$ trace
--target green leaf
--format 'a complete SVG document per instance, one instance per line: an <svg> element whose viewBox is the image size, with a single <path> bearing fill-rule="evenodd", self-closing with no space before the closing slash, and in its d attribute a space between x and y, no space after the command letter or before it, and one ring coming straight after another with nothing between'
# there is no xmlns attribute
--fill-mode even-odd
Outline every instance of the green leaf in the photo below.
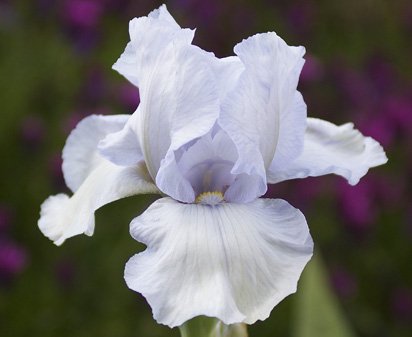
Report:
<svg viewBox="0 0 412 337"><path fill-rule="evenodd" d="M331 289L323 262L319 255L315 255L302 275L299 289L297 295L297 302L294 337L317 337L321 336L338 337L355 337L356 335L349 324L335 295Z"/></svg>
<svg viewBox="0 0 412 337"><path fill-rule="evenodd" d="M202 316L198 316L179 327L182 337L248 337L246 325L242 324L225 325L219 319Z"/></svg>

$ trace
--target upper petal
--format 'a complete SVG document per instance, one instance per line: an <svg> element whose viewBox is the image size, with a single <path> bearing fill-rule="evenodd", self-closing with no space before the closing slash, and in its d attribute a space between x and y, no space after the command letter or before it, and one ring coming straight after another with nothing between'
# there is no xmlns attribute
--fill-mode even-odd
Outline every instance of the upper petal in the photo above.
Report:
<svg viewBox="0 0 412 337"><path fill-rule="evenodd" d="M290 47L279 37L274 33L267 33L253 36L235 46L235 51L244 65L244 69L235 87L227 96L222 105L222 111L219 120L219 124L229 135L233 140L238 150L239 156L233 171L234 174L242 173L259 175L263 183L260 186L266 186L266 169L270 164L274 156L284 126L282 122L290 117L285 115L296 112L291 107L295 102L296 88L300 71L304 62L303 57L304 47ZM296 117L291 118L299 125L305 122L305 114L299 112ZM260 194L266 192L264 187Z"/></svg>
<svg viewBox="0 0 412 337"><path fill-rule="evenodd" d="M68 238L83 233L88 235L92 235L94 230L94 212L104 205L116 200L132 195L144 193L154 193L158 192L157 188L152 182L143 164L131 167L119 167L103 159L102 161L87 177L71 198L64 194L52 196L45 200L41 207L40 220L39 218L38 225L43 234L53 240L55 244L60 245Z"/></svg>
<svg viewBox="0 0 412 337"><path fill-rule="evenodd" d="M236 148L233 143L223 130L219 129L207 134L199 139L191 146L178 152L180 156L177 162L179 170L190 183L197 196L204 192L218 191L225 194L226 189L231 185L236 177L230 173L237 156Z"/></svg>
<svg viewBox="0 0 412 337"><path fill-rule="evenodd" d="M228 203L213 207L205 205L179 203L170 198L162 198L153 204L131 224L131 234L137 240L145 243L148 247L145 251L132 257L126 265L125 278L130 288L143 294L151 305L154 317L158 322L172 327L177 326L198 315L204 315L218 318L226 324L241 322L251 323L267 318L273 307L288 295L295 291L297 282L302 271L312 254L313 245L305 219L301 212L282 200L260 199L248 204L232 204Z"/></svg>
<svg viewBox="0 0 412 337"><path fill-rule="evenodd" d="M132 19L129 24L129 28L130 42L128 43L124 52L113 66L113 69L117 71L128 79L132 83L140 87L144 78L148 76L148 72L158 61L158 57L166 46L171 43L177 43L190 44L194 35L194 31L187 29L181 29L170 14L165 5L151 12L147 17L141 17Z"/></svg>
<svg viewBox="0 0 412 337"><path fill-rule="evenodd" d="M387 162L387 158L383 149L378 142L369 137L365 137L357 130L353 128L353 124L349 123L339 126L333 124L323 120L312 118L308 118L304 142L304 149L300 156L290 162L278 165L275 161L268 172L268 183L276 183L288 179L303 178L309 176L318 176L333 173L346 178L351 185L355 185L367 172L369 168L381 165Z"/></svg>
<svg viewBox="0 0 412 337"><path fill-rule="evenodd" d="M193 46L177 49L172 46L165 54L162 63L154 70L149 83L141 89L141 111L139 129L141 137L141 144L148 169L152 177L156 177L156 183L163 192L178 200L186 202L193 202L194 198L193 192L189 190L181 190L184 183L181 175L175 176L176 188L172 188L165 178L175 163L173 152L189 142L207 133L213 126L218 116L219 110L219 100L215 77L211 69L210 55Z"/></svg>
<svg viewBox="0 0 412 337"><path fill-rule="evenodd" d="M101 156L117 165L124 166L129 166L136 165L144 159L137 134L136 129L136 119L139 118L139 107L137 110L127 121L123 128L117 132L108 134L107 136L98 143L98 150Z"/></svg>
<svg viewBox="0 0 412 337"><path fill-rule="evenodd" d="M231 57L219 58L215 58L215 62L213 62L213 70L217 79L218 91L221 103L225 100L228 94L235 88L242 73L244 71L245 67L241 60L236 56L229 56Z"/></svg>
<svg viewBox="0 0 412 337"><path fill-rule="evenodd" d="M293 160L299 156L303 149L305 132L307 125L307 108L302 96L297 90L295 92L292 104L284 112L280 114L280 121L279 138L274 157L270 166L271 169Z"/></svg>
<svg viewBox="0 0 412 337"><path fill-rule="evenodd" d="M165 193L180 201L193 202L195 197L193 190L181 174L176 170L175 151L185 144L207 133L213 126L219 114L219 94L214 64L216 60L213 54L208 53L190 44L193 37L193 31L180 28L167 11L166 6L161 6L158 10L145 17L132 20L130 27L130 34L131 40L124 53L113 67L139 86L140 98L141 102L134 121L135 125L131 128L138 138L148 171L160 189ZM174 183L168 184L172 175Z"/></svg>
<svg viewBox="0 0 412 337"><path fill-rule="evenodd" d="M90 173L104 160L99 154L97 150L97 146L100 140L104 138L109 134L117 132L123 128L130 116L131 115L114 115L110 116L92 115L83 119L70 134L64 147L62 156L63 160L62 168L64 177L66 184L73 192L77 190Z"/></svg>

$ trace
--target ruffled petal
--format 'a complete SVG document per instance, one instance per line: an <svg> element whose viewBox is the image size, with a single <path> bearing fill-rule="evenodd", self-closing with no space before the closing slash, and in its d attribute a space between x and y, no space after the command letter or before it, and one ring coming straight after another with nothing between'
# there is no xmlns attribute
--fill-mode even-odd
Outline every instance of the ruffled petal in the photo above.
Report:
<svg viewBox="0 0 412 337"><path fill-rule="evenodd" d="M174 152L187 143L207 133L214 125L219 113L219 93L215 70L216 59L213 54L204 51L192 45L193 31L180 28L167 11L166 6L161 6L159 9L145 17L132 20L130 24L130 36L131 40L124 53L113 67L138 86L141 102L135 120L135 124L132 128L138 138L147 168L160 190L178 200L185 202L193 202L195 198L194 192L190 185L176 169L176 160ZM168 182L173 176L173 184Z"/></svg>
<svg viewBox="0 0 412 337"><path fill-rule="evenodd" d="M219 110L219 98L217 90L215 77L210 68L210 55L193 46L177 50L170 50L171 53L165 53L164 63L155 70L147 91L143 88L141 92L141 107L142 111L139 130L143 137L141 143L147 166L152 177L156 177L156 184L163 192L178 200L185 202L193 202L195 197L193 191L188 188L183 189L186 183L181 175L175 175L175 185L168 184L170 173L176 165L174 151L193 140L202 136L211 130L218 116Z"/></svg>
<svg viewBox="0 0 412 337"><path fill-rule="evenodd" d="M300 129L305 122L305 116L300 109L295 117L295 111L291 107L295 101L296 89L299 75L304 62L303 57L304 47L290 47L282 39L273 33L259 34L249 38L238 44L235 48L235 52L239 57L245 68L239 79L236 87L227 96L222 105L222 111L219 120L219 124L229 135L233 140L238 150L239 156L232 173L239 174L258 175L263 182L259 185L263 188L256 197L266 192L266 171L274 157L281 133L283 138L283 120L293 119ZM299 142L293 145L299 147ZM292 118L287 114L293 114Z"/></svg>
<svg viewBox="0 0 412 337"><path fill-rule="evenodd" d="M94 230L94 212L99 208L106 204L125 197L137 194L148 193L156 193L159 191L152 182L145 168L144 164L132 167L119 167L103 159L103 162L90 173L72 197L62 194L52 196L45 200L41 207L40 218L38 222L38 226L45 236L49 237L57 245L62 244L66 239L76 235L84 233L89 236L93 234Z"/></svg>
<svg viewBox="0 0 412 337"><path fill-rule="evenodd" d="M166 46L171 43L177 43L190 44L194 35L194 31L187 29L181 29L168 11L165 5L151 12L147 17L141 17L132 19L129 24L129 28L130 42L128 43L124 52L113 66L113 69L117 71L129 80L130 82L139 87L147 76L150 76L150 68L155 66L158 61L158 57Z"/></svg>
<svg viewBox="0 0 412 337"><path fill-rule="evenodd" d="M156 201L140 216L131 223L131 234L137 240L146 244L148 248L143 252L132 257L126 265L125 278L130 288L143 294L151 306L155 320L171 327L178 326L195 316L202 315L219 318L226 324L244 322L249 324L267 318L274 306L287 296L296 290L297 282L304 267L312 256L313 244L305 219L301 212L282 200L260 199L248 204L235 204L227 203L216 206L193 204L182 204L170 198L164 198Z"/></svg>
<svg viewBox="0 0 412 337"><path fill-rule="evenodd" d="M98 150L101 156L102 156L113 163L122 166L129 166L136 165L144 159L135 127L136 127L136 120L139 114L139 107L136 112L129 118L123 129L117 132L108 134L105 138L100 141L98 145Z"/></svg>
<svg viewBox="0 0 412 337"><path fill-rule="evenodd" d="M216 58L213 64L213 70L217 79L218 90L221 103L225 100L227 96L236 86L241 75L245 68L244 64L242 62L238 57L234 56L222 58Z"/></svg>
<svg viewBox="0 0 412 337"><path fill-rule="evenodd" d="M224 195L225 199L230 202L241 203L247 203L255 200L257 196L261 195L262 191L266 191L267 187L265 181L258 175L238 174L234 182L230 186L227 190Z"/></svg>
<svg viewBox="0 0 412 337"><path fill-rule="evenodd" d="M299 178L303 178L309 176L318 176L333 173L346 178L351 185L357 184L362 177L366 174L369 168L381 165L387 162L387 158L383 149L379 143L372 138L363 136L359 131L353 128L353 124L349 123L339 126L323 120L312 118L308 118L303 151L299 157L293 161L277 168L274 162L275 169L268 170L268 183L276 183L285 180Z"/></svg>
<svg viewBox="0 0 412 337"><path fill-rule="evenodd" d="M92 115L83 119L70 134L67 140L62 154L63 160L62 168L65 181L67 186L74 192L77 190L90 173L100 164L105 160L97 152L97 146L100 140L104 138L109 134L119 131L123 128L130 116L131 115L116 115L110 116Z"/></svg>
<svg viewBox="0 0 412 337"><path fill-rule="evenodd" d="M307 107L300 92L296 91L292 103L286 111L280 115L280 121L279 138L274 157L270 166L271 170L275 169L286 163L288 163L297 158L301 153L303 151L305 131L307 126Z"/></svg>
<svg viewBox="0 0 412 337"><path fill-rule="evenodd" d="M206 192L218 191L224 193L234 180L235 176L230 173L231 170L237 157L236 149L233 143L224 131L220 129L211 132L200 138L195 143L184 150L179 150L178 154L180 157L177 162L179 171L190 183L196 195ZM173 183L173 178L171 178L170 183Z"/></svg>

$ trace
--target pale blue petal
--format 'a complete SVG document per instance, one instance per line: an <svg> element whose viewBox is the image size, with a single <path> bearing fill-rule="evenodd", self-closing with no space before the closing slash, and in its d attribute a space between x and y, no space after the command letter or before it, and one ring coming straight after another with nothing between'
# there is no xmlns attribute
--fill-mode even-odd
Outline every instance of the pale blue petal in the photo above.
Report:
<svg viewBox="0 0 412 337"><path fill-rule="evenodd" d="M180 154L180 157L177 162L179 171L188 181L193 188L196 196L204 192L211 192L216 191L224 193L237 177L230 173L237 158L237 153L236 148L233 143L224 131L220 130L214 130L199 139Z"/></svg>
<svg viewBox="0 0 412 337"><path fill-rule="evenodd" d="M102 158L102 161L87 177L71 198L65 194L60 194L52 196L45 200L41 207L41 212L38 225L43 234L53 240L55 244L60 245L68 238L80 234L92 235L94 231L94 212L98 209L106 204L125 197L137 194L148 193L158 193L158 190L151 180L143 163L139 166L127 167L123 167L117 166Z"/></svg>
<svg viewBox="0 0 412 337"><path fill-rule="evenodd" d="M139 108L131 128L139 140L140 148L149 172L162 192L180 201L189 202L194 200L193 192L181 174L177 174L174 151L211 130L219 114L219 89L214 65L217 59L213 55L191 45L194 31L187 29L181 29L167 11L166 6L162 6L147 17L133 19L130 24L130 36L131 40L124 53L113 67L138 86L141 100ZM123 141L124 149L133 143L131 141ZM122 139L134 139L128 135ZM169 180L173 176L173 183ZM112 154L116 152L113 148Z"/></svg>
<svg viewBox="0 0 412 337"><path fill-rule="evenodd" d="M133 84L140 87L145 77L150 76L150 69L156 66L159 54L161 54L166 46L171 43L180 44L190 44L194 35L194 31L187 29L181 29L167 10L166 6L162 5L160 8L153 11L146 17L135 18L129 22L129 30L130 40L124 52L118 60L113 66L113 68L128 79Z"/></svg>
<svg viewBox="0 0 412 337"><path fill-rule="evenodd" d="M359 131L353 128L353 124L349 123L339 126L320 119L308 118L303 151L300 156L293 161L279 165L273 162L273 167L268 172L268 183L276 183L284 180L331 174L336 174L346 178L351 185L355 185L367 172L369 168L381 165L387 162L387 158L383 149L378 142L371 138L363 136Z"/></svg>
<svg viewBox="0 0 412 337"><path fill-rule="evenodd" d="M246 174L238 174L234 182L230 186L227 190L224 195L225 200L229 202L242 203L247 203L255 200L257 196L262 195L266 192L267 186L264 180L258 175L254 174L250 175Z"/></svg>
<svg viewBox="0 0 412 337"><path fill-rule="evenodd" d="M185 190L186 183L179 175L175 176L173 184L183 186L175 188L169 185L168 181L171 173L166 171L175 165L173 152L193 140L202 136L211 130L219 114L219 99L214 72L212 71L211 64L214 60L212 56L193 46L177 48L171 44L162 56L162 60L153 71L150 82L144 83L140 89L141 97L140 109L141 113L138 125L138 134L146 163L151 176L155 178L157 185L164 193L184 202L192 202L193 200L187 193L181 194L176 191Z"/></svg>
<svg viewBox="0 0 412 337"><path fill-rule="evenodd" d="M116 165L127 166L136 165L144 159L137 134L136 129L136 120L139 114L139 107L136 112L129 118L127 122L121 130L117 132L109 134L99 142L98 146L99 154Z"/></svg>
<svg viewBox="0 0 412 337"><path fill-rule="evenodd" d="M98 148L98 143L109 134L117 132L122 129L131 115L115 115L111 116L91 115L79 122L75 129L72 130L67 140L62 153L63 161L62 168L65 181L67 186L74 192L78 189L87 177L104 159L99 155Z"/></svg>
<svg viewBox="0 0 412 337"><path fill-rule="evenodd" d="M131 258L125 268L125 279L130 288L143 294L152 308L154 318L160 323L172 327L177 326L194 317L201 315L216 317L226 324L242 322L250 324L267 318L274 306L287 296L296 291L297 282L304 267L312 256L313 244L305 219L301 212L282 200L260 199L248 204L237 204L225 203L214 206L180 203L170 198L164 198L156 201L140 216L131 223L131 234L137 240L147 245L147 249Z"/></svg>
<svg viewBox="0 0 412 337"><path fill-rule="evenodd" d="M222 110L219 120L219 124L233 140L237 148L239 157L232 172L234 174L247 174L253 176L259 176L261 180L255 198L266 192L266 171L273 159L282 133L282 142L289 143L287 134L290 130L283 129L285 120L292 119L298 122L300 128L305 119L301 111L291 118L287 115L296 111L291 108L295 101L298 78L304 62L303 57L304 47L290 47L279 37L275 33L257 34L245 40L234 48L245 68L240 77L236 86L227 96L222 105ZM299 140L295 145L299 147Z"/></svg>
<svg viewBox="0 0 412 337"><path fill-rule="evenodd" d="M281 120L280 121L279 137L278 142L273 160L270 166L271 170L290 162L298 157L303 150L304 142L304 137L307 124L307 108L302 96L298 91L295 91L293 102L285 112L280 115Z"/></svg>

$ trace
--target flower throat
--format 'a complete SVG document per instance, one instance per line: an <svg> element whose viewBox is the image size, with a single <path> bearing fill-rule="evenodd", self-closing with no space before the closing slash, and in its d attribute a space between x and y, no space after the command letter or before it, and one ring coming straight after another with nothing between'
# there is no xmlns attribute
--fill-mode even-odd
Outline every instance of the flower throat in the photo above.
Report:
<svg viewBox="0 0 412 337"><path fill-rule="evenodd" d="M219 191L214 191L212 192L204 192L198 195L195 200L195 203L199 204L216 205L223 202L224 198L223 194Z"/></svg>

